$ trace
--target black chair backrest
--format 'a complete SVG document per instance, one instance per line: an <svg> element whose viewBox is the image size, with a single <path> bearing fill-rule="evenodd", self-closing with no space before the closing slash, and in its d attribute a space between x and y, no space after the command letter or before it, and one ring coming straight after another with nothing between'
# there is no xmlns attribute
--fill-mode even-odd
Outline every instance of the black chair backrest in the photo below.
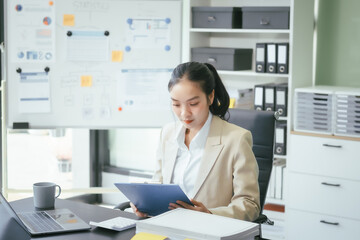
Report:
<svg viewBox="0 0 360 240"><path fill-rule="evenodd" d="M253 151L259 167L259 175L258 179L260 192L260 200L261 212L262 212L265 201L267 191L268 187L273 164L273 149L274 143L275 121L275 117L274 112L270 111L262 111L239 109L229 109L229 117L228 122L232 123L248 130L252 133L253 141Z"/></svg>

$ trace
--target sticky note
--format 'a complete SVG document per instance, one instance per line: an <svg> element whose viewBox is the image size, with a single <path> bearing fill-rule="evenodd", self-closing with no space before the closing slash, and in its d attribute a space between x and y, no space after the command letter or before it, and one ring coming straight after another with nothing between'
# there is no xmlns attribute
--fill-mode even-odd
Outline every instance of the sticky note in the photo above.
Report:
<svg viewBox="0 0 360 240"><path fill-rule="evenodd" d="M92 85L92 76L88 75L83 75L85 76L81 76L81 87L91 87Z"/></svg>
<svg viewBox="0 0 360 240"><path fill-rule="evenodd" d="M78 222L77 219L70 219L66 221L66 223L70 223L73 224Z"/></svg>
<svg viewBox="0 0 360 240"><path fill-rule="evenodd" d="M72 14L64 14L63 17L63 26L74 26L75 24L75 16Z"/></svg>
<svg viewBox="0 0 360 240"><path fill-rule="evenodd" d="M122 62L123 60L123 51L112 51L112 62Z"/></svg>
<svg viewBox="0 0 360 240"><path fill-rule="evenodd" d="M235 107L235 103L236 99L234 98L230 98L229 108L234 108Z"/></svg>
<svg viewBox="0 0 360 240"><path fill-rule="evenodd" d="M131 240L164 240L169 239L168 237L160 235L147 233L143 232L140 232L138 233L131 238Z"/></svg>

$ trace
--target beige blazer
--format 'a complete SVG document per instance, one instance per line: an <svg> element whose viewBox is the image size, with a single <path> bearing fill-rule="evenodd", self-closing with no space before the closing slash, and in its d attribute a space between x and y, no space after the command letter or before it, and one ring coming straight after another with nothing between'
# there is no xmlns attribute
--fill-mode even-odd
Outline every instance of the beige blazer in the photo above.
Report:
<svg viewBox="0 0 360 240"><path fill-rule="evenodd" d="M247 130L225 121L216 116L213 116L208 137L206 143L203 156L200 165L200 169L194 186L195 200L200 201L214 214L245 220L251 221L256 219L260 212L258 177L258 166L252 150L252 134ZM162 130L160 138L160 142L157 154L157 165L154 180L169 184L171 180L178 149L176 138L177 129L181 127L181 122L167 124Z"/></svg>

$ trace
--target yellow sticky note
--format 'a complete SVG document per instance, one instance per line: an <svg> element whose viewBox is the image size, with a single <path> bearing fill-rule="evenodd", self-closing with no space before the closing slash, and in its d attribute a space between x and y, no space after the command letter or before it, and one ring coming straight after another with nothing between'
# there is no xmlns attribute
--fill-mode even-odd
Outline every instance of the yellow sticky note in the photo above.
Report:
<svg viewBox="0 0 360 240"><path fill-rule="evenodd" d="M236 99L234 98L230 98L229 108L234 108L235 107L235 103Z"/></svg>
<svg viewBox="0 0 360 240"><path fill-rule="evenodd" d="M112 62L122 62L123 60L123 51L112 51Z"/></svg>
<svg viewBox="0 0 360 240"><path fill-rule="evenodd" d="M74 26L75 24L75 16L72 14L64 14L63 17L63 26Z"/></svg>
<svg viewBox="0 0 360 240"><path fill-rule="evenodd" d="M70 223L73 224L78 222L78 220L76 219L70 219L66 221L66 223Z"/></svg>
<svg viewBox="0 0 360 240"><path fill-rule="evenodd" d="M83 75L85 76L81 76L81 87L91 87L92 85L92 76L90 75Z"/></svg>
<svg viewBox="0 0 360 240"><path fill-rule="evenodd" d="M168 237L160 235L147 233L143 232L140 232L138 233L131 238L131 240L164 240L168 239Z"/></svg>

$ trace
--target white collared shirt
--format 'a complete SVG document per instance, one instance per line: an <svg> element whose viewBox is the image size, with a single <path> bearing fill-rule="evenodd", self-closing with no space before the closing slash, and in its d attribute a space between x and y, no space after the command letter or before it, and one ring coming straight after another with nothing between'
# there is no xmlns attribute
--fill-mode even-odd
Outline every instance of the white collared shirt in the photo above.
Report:
<svg viewBox="0 0 360 240"><path fill-rule="evenodd" d="M208 135L212 119L212 115L209 111L209 115L204 125L192 140L190 143L189 148L185 145L185 133L186 129L183 125L178 132L176 138L178 145L178 150L175 164L172 176L171 182L179 185L189 198L193 198L195 194L194 189L195 182L198 175L200 164Z"/></svg>

